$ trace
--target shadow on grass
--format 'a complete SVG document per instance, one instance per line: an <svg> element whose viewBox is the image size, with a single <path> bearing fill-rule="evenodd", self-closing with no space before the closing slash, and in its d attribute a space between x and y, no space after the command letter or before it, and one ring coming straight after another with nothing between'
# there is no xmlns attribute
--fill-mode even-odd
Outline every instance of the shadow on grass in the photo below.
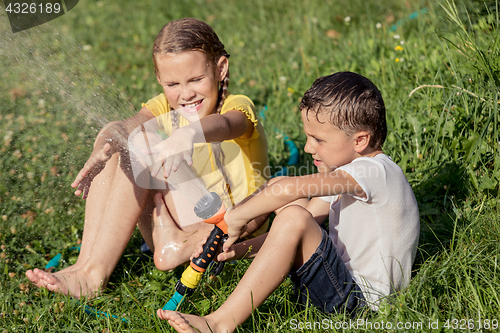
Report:
<svg viewBox="0 0 500 333"><path fill-rule="evenodd" d="M413 188L419 207L421 222L421 228L419 244L419 250L415 262L416 268L424 263L427 258L436 254L445 248L447 248L454 238L456 228L467 223L467 220L461 217L457 207L461 207L468 201L468 197L470 186L466 170L463 165L460 165L455 162L447 162L442 164L426 179Z"/></svg>

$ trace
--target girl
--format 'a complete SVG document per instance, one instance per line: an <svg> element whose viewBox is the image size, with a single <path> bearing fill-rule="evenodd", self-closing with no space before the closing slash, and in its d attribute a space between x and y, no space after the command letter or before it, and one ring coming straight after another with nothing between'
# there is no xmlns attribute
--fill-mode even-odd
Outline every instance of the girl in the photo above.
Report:
<svg viewBox="0 0 500 333"><path fill-rule="evenodd" d="M184 18L165 25L156 38L153 47L153 59L156 76L164 92L144 104L138 114L123 121L110 123L101 130L94 144L93 152L71 186L76 189L75 194L86 199L86 213L81 250L76 264L53 274L37 269L27 271L26 275L36 286L78 297L85 296L92 297L105 287L137 224L154 257L155 266L161 270L172 269L188 260L196 245L209 234L213 226L204 223L193 214L193 205L164 180L171 172L175 172L183 159L194 168L209 190L218 193L227 207L233 206L264 183L264 170L268 166L266 141L262 126L257 119L252 101L246 95L229 95L229 57L217 35L207 23L191 18ZM144 175L133 174L127 142L130 133L143 126L149 121L157 122L170 137L151 148L157 153L155 159L163 161L164 173L157 164L144 181ZM267 215L254 220L246 234L265 232ZM162 180L164 190L155 190L158 179Z"/></svg>

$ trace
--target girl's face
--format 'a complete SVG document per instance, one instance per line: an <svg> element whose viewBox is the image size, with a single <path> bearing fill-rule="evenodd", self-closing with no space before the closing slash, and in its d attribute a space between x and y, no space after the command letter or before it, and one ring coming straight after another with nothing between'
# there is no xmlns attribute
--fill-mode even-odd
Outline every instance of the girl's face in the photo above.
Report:
<svg viewBox="0 0 500 333"><path fill-rule="evenodd" d="M332 125L324 114L318 114L319 122L315 114L310 113L306 118L306 111L301 111L303 125L303 129L307 137L306 144L304 148L305 152L311 154L314 160L314 163L319 172L326 172L335 170L336 168L352 162L355 158L359 157L357 143L357 134L350 137L345 133Z"/></svg>
<svg viewBox="0 0 500 333"><path fill-rule="evenodd" d="M222 57L218 60L217 68L213 68L213 66L204 53L199 51L186 51L179 53L171 53L164 55L157 56L156 60L158 72L157 77L158 81L162 86L166 97L171 107L181 113L188 121L193 122L198 120L216 111L216 107L218 96L219 82L225 78L228 66L228 58Z"/></svg>

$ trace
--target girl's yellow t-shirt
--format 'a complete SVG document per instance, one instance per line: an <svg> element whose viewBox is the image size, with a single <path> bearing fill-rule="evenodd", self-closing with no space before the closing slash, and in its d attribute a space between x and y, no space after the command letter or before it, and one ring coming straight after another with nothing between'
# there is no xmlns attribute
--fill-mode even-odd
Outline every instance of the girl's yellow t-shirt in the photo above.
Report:
<svg viewBox="0 0 500 333"><path fill-rule="evenodd" d="M254 129L250 138L237 138L222 142L221 147L224 153L224 159L225 171L230 181L229 191L224 191L224 181L222 173L217 168L210 144L206 143L195 143L193 151L193 168L197 174L203 181L207 189L212 192L216 192L227 207L231 207L244 199L265 183L269 176L266 177L266 172L269 173L267 149L267 143L262 125L257 119L254 103L245 95L229 95L222 106L221 115L230 110L238 110L244 113L254 124ZM168 136L172 133L172 111L163 92L142 105L151 110L157 118L159 124ZM178 114L178 126L182 127L189 124L187 119Z"/></svg>

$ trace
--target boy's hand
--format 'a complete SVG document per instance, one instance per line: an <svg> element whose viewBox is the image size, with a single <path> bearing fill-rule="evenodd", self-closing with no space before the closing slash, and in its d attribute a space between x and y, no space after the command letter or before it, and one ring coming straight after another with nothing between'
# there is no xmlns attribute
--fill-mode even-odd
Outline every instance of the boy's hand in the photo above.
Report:
<svg viewBox="0 0 500 333"><path fill-rule="evenodd" d="M214 261L225 261L233 259L235 257L236 253L234 250L234 246L230 248L228 252L221 252L222 249L219 246L214 257ZM204 237L197 245L194 250L190 258L190 262L191 261L199 256L203 253L204 245L209 237Z"/></svg>
<svg viewBox="0 0 500 333"><path fill-rule="evenodd" d="M200 255L201 255L203 251L203 247L206 242L208 238L208 236L203 238L202 238L198 244L196 246L191 256L190 257L190 261L191 261L195 258L196 258Z"/></svg>
<svg viewBox="0 0 500 333"><path fill-rule="evenodd" d="M98 147L97 144L91 155L87 161L84 166L80 171L71 185L71 187L76 188L75 195L79 196L79 195L83 193L82 199L87 199L90 187L90 186L95 177L103 170L107 162L111 157L113 153L111 144L107 142L102 146Z"/></svg>
<svg viewBox="0 0 500 333"><path fill-rule="evenodd" d="M236 257L239 244L235 244L229 248L227 252L221 252L221 248L219 246L213 261L223 261L236 260L241 259L248 250L246 249L241 250L240 256ZM190 258L190 262L191 261L199 256L203 253L203 247L209 237L205 237L199 242Z"/></svg>
<svg viewBox="0 0 500 333"><path fill-rule="evenodd" d="M234 244L247 229L247 221L237 220L235 210L230 208L226 212L224 216L224 221L228 228L228 238L225 242L223 246L223 252L227 253L232 245Z"/></svg>
<svg viewBox="0 0 500 333"><path fill-rule="evenodd" d="M238 245L232 245L228 250L224 252L220 252L216 257L217 261L227 261L239 259L240 258L235 258L236 254L235 247Z"/></svg>

